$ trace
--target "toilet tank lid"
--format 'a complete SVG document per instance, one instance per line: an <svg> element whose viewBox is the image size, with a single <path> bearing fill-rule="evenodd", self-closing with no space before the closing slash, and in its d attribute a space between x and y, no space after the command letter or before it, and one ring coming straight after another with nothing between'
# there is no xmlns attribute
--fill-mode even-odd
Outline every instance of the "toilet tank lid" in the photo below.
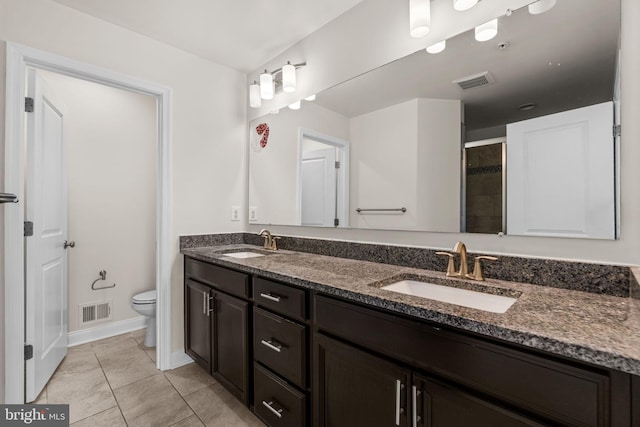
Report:
<svg viewBox="0 0 640 427"><path fill-rule="evenodd" d="M133 301L136 302L147 303L156 301L156 297L157 295L156 290L150 290L152 291L147 291L136 295L133 297Z"/></svg>

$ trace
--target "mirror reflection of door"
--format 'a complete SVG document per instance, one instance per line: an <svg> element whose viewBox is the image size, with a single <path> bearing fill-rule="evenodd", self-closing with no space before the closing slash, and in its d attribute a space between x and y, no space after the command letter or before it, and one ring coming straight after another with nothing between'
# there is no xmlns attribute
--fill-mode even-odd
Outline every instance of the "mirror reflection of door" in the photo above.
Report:
<svg viewBox="0 0 640 427"><path fill-rule="evenodd" d="M505 148L504 139L489 140L466 143L464 151L464 202L463 231L470 233L487 233L496 234L505 231L505 157Z"/></svg>
<svg viewBox="0 0 640 427"><path fill-rule="evenodd" d="M305 138L302 145L302 155L300 172L301 178L301 225L308 226L334 226L334 221L338 218L337 211L337 163L336 148L328 145Z"/></svg>

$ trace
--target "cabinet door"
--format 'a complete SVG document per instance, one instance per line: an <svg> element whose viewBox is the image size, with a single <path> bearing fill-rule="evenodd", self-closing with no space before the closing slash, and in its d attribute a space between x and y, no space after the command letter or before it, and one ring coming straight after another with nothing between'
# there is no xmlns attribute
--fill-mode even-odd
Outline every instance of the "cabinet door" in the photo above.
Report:
<svg viewBox="0 0 640 427"><path fill-rule="evenodd" d="M392 363L319 334L314 334L314 423L315 427L326 426L344 427L409 426L409 418L406 412L410 372Z"/></svg>
<svg viewBox="0 0 640 427"><path fill-rule="evenodd" d="M415 375L411 393L411 412L412 426L421 427L439 427L460 426L493 427L540 426L544 425L501 407L464 392L456 388L434 380Z"/></svg>
<svg viewBox="0 0 640 427"><path fill-rule="evenodd" d="M210 287L188 279L185 282L185 352L196 362L204 368L207 372L211 373L211 320L209 311L210 301Z"/></svg>
<svg viewBox="0 0 640 427"><path fill-rule="evenodd" d="M213 343L212 374L224 385L241 400L248 404L248 372L249 368L248 349L248 327L249 303L240 299L215 291L213 305L214 317L212 335Z"/></svg>

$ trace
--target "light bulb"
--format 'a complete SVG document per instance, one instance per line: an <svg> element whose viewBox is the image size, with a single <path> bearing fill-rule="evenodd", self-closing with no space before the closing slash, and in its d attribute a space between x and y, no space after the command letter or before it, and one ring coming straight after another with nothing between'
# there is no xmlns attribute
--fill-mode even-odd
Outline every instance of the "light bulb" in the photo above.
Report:
<svg viewBox="0 0 640 427"><path fill-rule="evenodd" d="M269 100L274 98L274 92L273 77L266 69L263 74L260 75L260 95L262 99Z"/></svg>
<svg viewBox="0 0 640 427"><path fill-rule="evenodd" d="M249 90L249 101L250 107L254 108L258 108L261 107L261 100L262 102L260 91L260 87L255 80L254 83L250 85Z"/></svg>
<svg viewBox="0 0 640 427"><path fill-rule="evenodd" d="M481 25L477 26L475 29L475 39L482 42L487 41L493 38L497 35L498 29L498 18L495 19Z"/></svg>
<svg viewBox="0 0 640 427"><path fill-rule="evenodd" d="M444 41L439 42L427 47L426 50L428 53L435 54L439 53L445 50L446 46L446 40L442 40Z"/></svg>
<svg viewBox="0 0 640 427"><path fill-rule="evenodd" d="M411 37L418 38L423 37L430 32L431 22L430 0L409 0L410 12L410 31Z"/></svg>
<svg viewBox="0 0 640 427"><path fill-rule="evenodd" d="M478 0L453 0L453 6L455 10L459 11L463 11L467 10L471 8L477 4Z"/></svg>
<svg viewBox="0 0 640 427"><path fill-rule="evenodd" d="M295 66L290 64L290 61L284 66L282 68L282 72L283 92L294 92L296 89L296 73Z"/></svg>
<svg viewBox="0 0 640 427"><path fill-rule="evenodd" d="M289 105L288 107L293 110L299 110L301 106L301 104L300 100Z"/></svg>

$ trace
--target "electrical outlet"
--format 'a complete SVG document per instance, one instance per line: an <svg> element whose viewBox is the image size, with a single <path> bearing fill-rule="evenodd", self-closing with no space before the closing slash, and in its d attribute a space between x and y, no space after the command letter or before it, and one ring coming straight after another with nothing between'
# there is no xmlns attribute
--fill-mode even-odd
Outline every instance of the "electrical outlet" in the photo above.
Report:
<svg viewBox="0 0 640 427"><path fill-rule="evenodd" d="M255 222L258 220L257 215L257 207L254 206L250 206L249 209L249 222Z"/></svg>
<svg viewBox="0 0 640 427"><path fill-rule="evenodd" d="M231 221L240 221L240 213L239 215L240 207L238 206L232 206L231 209Z"/></svg>

